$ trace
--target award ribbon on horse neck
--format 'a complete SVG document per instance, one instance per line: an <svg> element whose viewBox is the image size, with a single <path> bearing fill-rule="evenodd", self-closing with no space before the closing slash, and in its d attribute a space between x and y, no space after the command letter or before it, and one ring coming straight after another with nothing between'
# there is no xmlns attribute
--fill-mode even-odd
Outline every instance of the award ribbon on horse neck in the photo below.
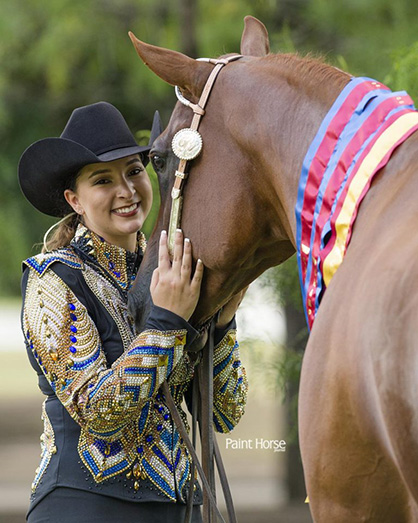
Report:
<svg viewBox="0 0 418 523"><path fill-rule="evenodd" d="M368 78L352 78L339 95L324 119L304 158L299 184L296 208L296 235L298 267L304 308L309 328L313 325L323 293L343 260L351 237L352 229L360 204L367 192L375 175L389 160L394 149L418 129L418 114L411 99L406 92L393 92L383 84Z"/></svg>

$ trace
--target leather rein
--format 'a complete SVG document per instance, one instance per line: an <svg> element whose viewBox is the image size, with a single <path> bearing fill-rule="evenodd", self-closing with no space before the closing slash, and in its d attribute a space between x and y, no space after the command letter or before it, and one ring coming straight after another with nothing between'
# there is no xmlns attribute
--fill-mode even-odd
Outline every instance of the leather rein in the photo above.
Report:
<svg viewBox="0 0 418 523"><path fill-rule="evenodd" d="M210 323L208 340L203 350L202 360L196 367L196 372L193 380L192 409L192 442L189 436L173 399L167 381L163 385L163 391L175 423L192 457L190 488L188 496L185 523L190 523L192 519L194 477L196 467L202 482L203 488L203 523L214 523L219 520L226 523L218 508L216 502L214 462L216 463L228 513L229 523L237 523L231 495L220 453L213 430L213 368L215 319ZM175 173L175 180L171 194L172 202L168 232L168 246L171 254L173 249L176 229L181 228L181 223L183 196L183 189L188 175L186 171L187 163L198 156L202 148L203 141L198 129L201 120L205 113L205 107L216 79L221 70L231 62L241 59L242 55L233 55L220 59L200 58L199 61L204 61L214 65L201 94L198 104L194 104L183 96L177 86L175 89L178 100L184 105L192 109L193 117L190 127L179 130L172 139L172 148L174 153L179 159L178 167ZM202 465L195 450L197 420L199 422L202 453Z"/></svg>

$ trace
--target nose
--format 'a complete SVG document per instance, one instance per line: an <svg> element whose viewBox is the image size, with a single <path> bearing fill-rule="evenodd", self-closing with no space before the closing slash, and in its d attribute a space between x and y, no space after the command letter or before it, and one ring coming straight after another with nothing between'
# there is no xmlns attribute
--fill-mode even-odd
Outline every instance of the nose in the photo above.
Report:
<svg viewBox="0 0 418 523"><path fill-rule="evenodd" d="M117 196L124 199L131 199L135 194L136 190L133 182L128 178L122 178L119 184L118 185Z"/></svg>

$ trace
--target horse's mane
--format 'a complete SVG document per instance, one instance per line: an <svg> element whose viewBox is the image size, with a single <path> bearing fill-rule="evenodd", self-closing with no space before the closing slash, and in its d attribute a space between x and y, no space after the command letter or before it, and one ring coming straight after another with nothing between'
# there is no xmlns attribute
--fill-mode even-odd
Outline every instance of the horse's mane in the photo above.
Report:
<svg viewBox="0 0 418 523"><path fill-rule="evenodd" d="M284 54L270 54L265 57L265 61L271 61L275 66L280 68L288 77L297 79L297 82L307 85L311 84L316 86L323 83L333 83L337 88L342 89L346 84L350 76L349 74L326 63L323 57L314 57L310 54L303 56L293 53L288 53Z"/></svg>

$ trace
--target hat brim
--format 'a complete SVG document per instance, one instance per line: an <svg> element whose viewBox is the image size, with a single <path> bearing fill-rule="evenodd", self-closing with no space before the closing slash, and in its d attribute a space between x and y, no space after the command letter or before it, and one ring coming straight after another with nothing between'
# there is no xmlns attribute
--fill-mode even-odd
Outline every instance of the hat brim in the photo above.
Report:
<svg viewBox="0 0 418 523"><path fill-rule="evenodd" d="M30 203L40 211L50 216L61 217L73 211L64 198L64 191L68 186L68 181L74 176L85 166L92 163L101 163L108 162L136 154L140 154L144 164L147 164L147 156L151 146L132 146L115 149L100 155L96 155L91 151L77 142L63 138L45 138L34 143L25 150L20 159L18 167L18 177L21 190Z"/></svg>

